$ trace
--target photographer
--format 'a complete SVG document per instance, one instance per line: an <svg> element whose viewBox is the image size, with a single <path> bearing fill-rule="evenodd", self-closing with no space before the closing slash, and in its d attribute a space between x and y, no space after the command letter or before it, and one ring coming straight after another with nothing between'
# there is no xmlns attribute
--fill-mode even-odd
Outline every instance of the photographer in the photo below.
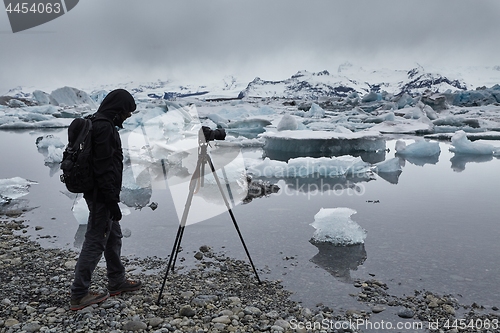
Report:
<svg viewBox="0 0 500 333"><path fill-rule="evenodd" d="M135 101L130 93L122 89L118 89L109 93L102 102L92 122L92 160L95 184L95 188L83 194L90 212L83 246L75 268L75 275L71 290L71 297L70 306L71 310L78 310L93 304L104 301L111 295L117 295L122 292L139 290L142 282L125 279L125 269L121 261L122 234L119 222L122 216L118 203L122 184L123 162L123 156L120 136L115 126L122 128L122 124L136 108ZM92 275L103 254L106 260L108 283L108 291L101 293L89 291Z"/></svg>

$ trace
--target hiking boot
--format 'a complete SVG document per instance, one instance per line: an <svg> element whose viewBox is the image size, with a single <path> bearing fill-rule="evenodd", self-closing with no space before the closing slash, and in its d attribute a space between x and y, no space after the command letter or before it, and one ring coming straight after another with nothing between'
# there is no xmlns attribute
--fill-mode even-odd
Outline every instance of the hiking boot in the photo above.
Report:
<svg viewBox="0 0 500 333"><path fill-rule="evenodd" d="M120 294L123 292L135 291L140 289L142 285L142 282L138 280L136 281L126 279L123 283L115 286L112 286L108 285L108 289L109 293L111 296L115 296Z"/></svg>
<svg viewBox="0 0 500 333"><path fill-rule="evenodd" d="M70 304L70 309L73 310L79 310L91 305L99 303L107 299L110 295L108 292L97 292L89 291L88 294L81 298L77 299L71 299Z"/></svg>

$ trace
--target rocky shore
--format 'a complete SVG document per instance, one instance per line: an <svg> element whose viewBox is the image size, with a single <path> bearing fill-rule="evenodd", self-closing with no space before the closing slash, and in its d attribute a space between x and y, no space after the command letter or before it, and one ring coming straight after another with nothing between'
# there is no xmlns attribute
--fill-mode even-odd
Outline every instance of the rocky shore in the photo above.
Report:
<svg viewBox="0 0 500 333"><path fill-rule="evenodd" d="M196 267L185 273L169 274L161 302L156 304L164 275L165 259L154 258L138 259L125 259L128 267L141 267L129 272L131 278L141 279L145 286L139 291L115 296L98 305L94 305L76 312L69 310L69 289L77 256L75 251L58 249L44 249L22 235L27 227L21 214L0 217L0 333L26 332L194 332L371 332L390 330L397 332L500 332L498 308L486 309L475 303L469 306L462 305L451 295L437 295L430 292L415 291L415 295L402 297L391 295L386 284L378 280L355 281L354 286L358 288L359 293L352 295L359 301L361 310L348 310L342 313L321 305L312 310L290 300L291 293L284 289L279 281L266 280L258 284L252 271L245 262L229 258L222 254L213 253L208 246L204 246L195 255L198 260ZM94 289L106 288L105 268L98 266L94 278ZM395 313L394 323L382 321L376 317L391 311ZM396 321L414 325L408 330L396 330ZM144 272L157 272L150 275Z"/></svg>

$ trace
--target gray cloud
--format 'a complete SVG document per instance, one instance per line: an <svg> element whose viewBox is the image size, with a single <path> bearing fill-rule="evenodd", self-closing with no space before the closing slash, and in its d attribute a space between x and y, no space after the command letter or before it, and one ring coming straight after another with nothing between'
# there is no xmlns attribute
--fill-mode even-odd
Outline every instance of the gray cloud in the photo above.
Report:
<svg viewBox="0 0 500 333"><path fill-rule="evenodd" d="M466 66L479 65L499 65L496 61L500 46L495 41L500 30L500 2L496 0L469 1L465 0L379 0L337 0L280 0L266 1L194 0L190 1L170 0L86 0L80 2L72 11L53 21L28 31L12 34L5 13L0 25L2 48L0 56L0 93L17 85L30 85L42 87L75 86L136 80L151 80L173 78L197 81L204 81L232 73L247 80L257 76L267 79L285 78L302 69L313 71L327 69L334 72L339 64L348 61L367 67L411 66L416 62L438 66L454 64Z"/></svg>

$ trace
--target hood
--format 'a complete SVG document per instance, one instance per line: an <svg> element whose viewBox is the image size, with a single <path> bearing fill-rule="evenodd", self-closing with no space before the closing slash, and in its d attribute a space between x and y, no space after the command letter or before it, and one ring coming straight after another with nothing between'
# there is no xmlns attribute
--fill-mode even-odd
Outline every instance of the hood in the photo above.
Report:
<svg viewBox="0 0 500 333"><path fill-rule="evenodd" d="M117 89L112 91L105 97L96 113L98 113L103 115L107 118L113 121L116 126L122 127L122 122L121 117L117 116L123 113L132 112L136 110L136 106L135 101L132 95L127 91L123 89Z"/></svg>

